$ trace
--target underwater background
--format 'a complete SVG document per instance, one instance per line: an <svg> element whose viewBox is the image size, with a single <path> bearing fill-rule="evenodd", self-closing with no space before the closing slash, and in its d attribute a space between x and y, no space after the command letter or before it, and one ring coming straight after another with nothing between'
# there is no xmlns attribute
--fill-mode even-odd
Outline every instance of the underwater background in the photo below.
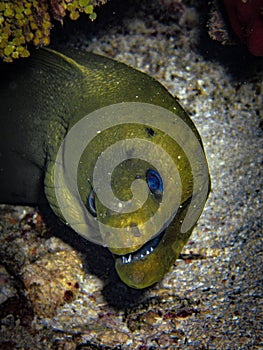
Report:
<svg viewBox="0 0 263 350"><path fill-rule="evenodd" d="M92 22L83 15L75 22L65 19L63 26L57 24L51 34L51 47L59 50L60 46L91 51L116 59L153 76L175 95L193 120L202 137L211 175L211 192L203 213L187 245L171 270L161 282L150 288L142 291L129 288L117 278L110 252L88 242L53 220L43 220L36 208L1 205L0 214L0 349L219 349L260 349L263 345L262 302L262 256L263 249L262 232L263 102L262 57L253 56L246 47L236 39L226 46L213 39L220 28L211 18L215 10L206 2L161 0L149 1L112 1L97 9L97 19ZM49 217L48 211L43 216Z"/></svg>

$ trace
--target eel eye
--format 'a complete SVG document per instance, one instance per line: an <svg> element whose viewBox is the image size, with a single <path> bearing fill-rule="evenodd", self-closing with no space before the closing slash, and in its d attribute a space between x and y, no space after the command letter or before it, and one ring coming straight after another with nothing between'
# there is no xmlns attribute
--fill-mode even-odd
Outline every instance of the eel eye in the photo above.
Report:
<svg viewBox="0 0 263 350"><path fill-rule="evenodd" d="M158 196L161 196L163 192L163 183L162 179L160 175L156 170L150 169L149 169L146 174L146 180L149 188L152 193Z"/></svg>
<svg viewBox="0 0 263 350"><path fill-rule="evenodd" d="M88 209L91 215L95 217L97 216L96 208L95 203L95 194L93 190L92 189L88 196L87 203Z"/></svg>

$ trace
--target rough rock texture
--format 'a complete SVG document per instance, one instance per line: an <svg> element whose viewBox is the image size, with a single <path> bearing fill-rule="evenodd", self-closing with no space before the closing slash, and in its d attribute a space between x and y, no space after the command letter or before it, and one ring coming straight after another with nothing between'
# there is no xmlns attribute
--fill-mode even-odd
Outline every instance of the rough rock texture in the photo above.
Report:
<svg viewBox="0 0 263 350"><path fill-rule="evenodd" d="M263 154L262 105L263 84L262 79L262 60L250 56L245 49L222 47L210 41L204 32L206 28L206 5L194 8L196 2L159 0L143 4L128 2L123 6L114 2L104 8L103 22L93 23L89 33L95 32L94 36L87 36L86 23L82 22L70 29L72 35L60 37L60 43L101 53L127 63L155 77L178 97L195 122L202 136L210 168L212 180L212 191L203 214L181 258L159 284L144 291L132 290L120 282L114 271L112 259L107 251L85 241L56 222L50 223L50 215L46 213L42 215L46 225L34 208L12 207L2 206L0 214L0 254L2 265L0 272L0 312L1 318L0 349L174 349L259 349L263 347L262 270L262 158ZM59 302L43 315L35 305L41 305L32 296L25 274L33 266L37 267L39 278L49 286L51 277L48 272L58 266L61 270L61 256L67 256L64 273L71 277L66 282L78 283L78 292ZM65 292L63 279L53 278L54 288ZM47 310L50 303L50 296L41 299L43 309Z"/></svg>

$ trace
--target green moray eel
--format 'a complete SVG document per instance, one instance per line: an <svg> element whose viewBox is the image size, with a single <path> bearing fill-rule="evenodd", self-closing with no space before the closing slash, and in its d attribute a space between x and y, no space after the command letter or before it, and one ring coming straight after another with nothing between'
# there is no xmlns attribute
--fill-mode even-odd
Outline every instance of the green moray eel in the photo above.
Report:
<svg viewBox="0 0 263 350"><path fill-rule="evenodd" d="M33 52L30 58L15 63L1 65L0 112L1 117L0 140L0 202L12 204L39 204L47 199L54 213L78 233L89 240L107 247L113 254L118 275L128 285L134 288L145 288L159 281L178 257L189 237L204 207L210 188L209 172L200 136L193 123L176 99L159 83L152 78L126 65L102 56L77 51L63 50L57 52L50 49L40 49Z"/></svg>

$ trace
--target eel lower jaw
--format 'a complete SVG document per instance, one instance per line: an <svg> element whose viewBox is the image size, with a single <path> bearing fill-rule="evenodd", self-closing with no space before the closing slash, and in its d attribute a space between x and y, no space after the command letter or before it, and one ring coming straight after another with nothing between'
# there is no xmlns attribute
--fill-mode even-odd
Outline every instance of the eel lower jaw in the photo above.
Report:
<svg viewBox="0 0 263 350"><path fill-rule="evenodd" d="M134 252L123 255L121 255L113 254L115 258L115 260L117 260L123 264L130 264L136 261L145 259L148 256L153 253L158 246L159 244L162 240L164 236L166 230L163 230L162 232L152 239L146 243L140 248Z"/></svg>

